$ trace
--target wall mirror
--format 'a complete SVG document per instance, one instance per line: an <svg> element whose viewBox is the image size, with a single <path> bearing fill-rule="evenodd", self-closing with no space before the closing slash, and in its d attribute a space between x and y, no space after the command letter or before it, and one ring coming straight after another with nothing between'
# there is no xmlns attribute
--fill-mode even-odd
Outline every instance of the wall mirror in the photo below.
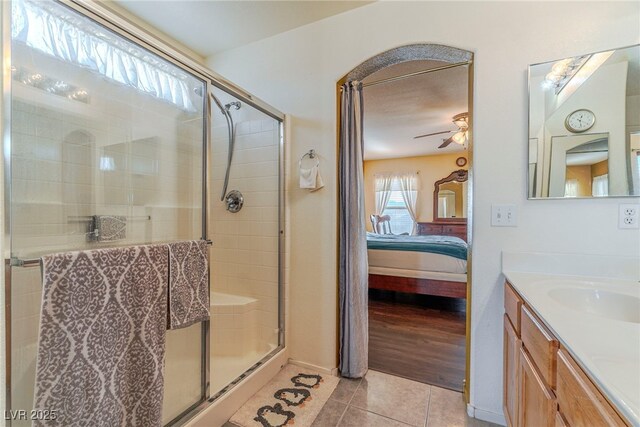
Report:
<svg viewBox="0 0 640 427"><path fill-rule="evenodd" d="M435 182L434 197L434 222L444 221L449 222L466 222L467 200L467 190L468 170L458 170L453 172L449 175Z"/></svg>
<svg viewBox="0 0 640 427"><path fill-rule="evenodd" d="M628 47L573 57L545 63L530 65L529 70L529 137L528 198L578 198L640 196L640 45Z"/></svg>

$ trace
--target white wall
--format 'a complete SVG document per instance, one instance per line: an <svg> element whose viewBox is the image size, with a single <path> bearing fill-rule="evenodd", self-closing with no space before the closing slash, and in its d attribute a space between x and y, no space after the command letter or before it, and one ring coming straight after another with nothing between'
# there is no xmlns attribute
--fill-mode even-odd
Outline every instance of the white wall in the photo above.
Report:
<svg viewBox="0 0 640 427"><path fill-rule="evenodd" d="M290 167L294 170L299 157L310 148L315 148L321 157L326 188L314 194L295 189L290 181L291 235L290 307L291 325L291 358L329 368L336 366L336 98L335 83L352 68L373 55L400 45L419 42L439 43L473 51L475 55L474 123L475 161L474 239L471 377L471 403L486 415L501 414L502 322L502 283L500 256L502 250L576 252L599 254L640 254L639 232L617 229L618 199L594 200L526 201L527 149L527 65L588 52L640 43L640 4L633 2L592 3L578 8L574 2L546 4L542 2L377 2L337 16L218 55L207 62L213 69L292 116ZM491 203L514 203L519 211L519 226L515 228L490 228L490 207Z"/></svg>

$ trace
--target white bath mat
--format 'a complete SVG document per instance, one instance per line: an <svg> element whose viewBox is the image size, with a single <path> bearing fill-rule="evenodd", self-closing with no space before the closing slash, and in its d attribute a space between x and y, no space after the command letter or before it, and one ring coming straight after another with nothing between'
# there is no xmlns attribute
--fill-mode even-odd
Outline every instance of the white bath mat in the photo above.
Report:
<svg viewBox="0 0 640 427"><path fill-rule="evenodd" d="M288 364L266 385L260 390L236 412L230 420L233 423L243 427L279 427L287 425L294 425L298 427L306 427L311 426L316 417L338 384L339 378L326 374L322 374L303 368L294 365Z"/></svg>

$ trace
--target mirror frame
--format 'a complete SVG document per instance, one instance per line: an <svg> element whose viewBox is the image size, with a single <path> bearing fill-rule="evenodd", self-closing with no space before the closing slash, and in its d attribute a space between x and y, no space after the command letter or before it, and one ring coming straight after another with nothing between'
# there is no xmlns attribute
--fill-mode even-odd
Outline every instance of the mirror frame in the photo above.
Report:
<svg viewBox="0 0 640 427"><path fill-rule="evenodd" d="M438 203L439 185L444 183L456 181L462 183L468 181L468 170L461 169L454 171L449 175L435 182L434 186L433 209L433 223L448 223L467 224L467 218L441 218L437 217L438 213Z"/></svg>

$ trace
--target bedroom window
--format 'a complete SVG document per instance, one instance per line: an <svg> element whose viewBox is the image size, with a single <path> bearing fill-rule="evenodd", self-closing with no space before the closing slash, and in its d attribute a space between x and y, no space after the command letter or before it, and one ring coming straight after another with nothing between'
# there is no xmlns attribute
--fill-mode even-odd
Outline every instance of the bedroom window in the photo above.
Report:
<svg viewBox="0 0 640 427"><path fill-rule="evenodd" d="M393 178L391 185L391 189L388 202L383 212L383 215L389 215L391 219L391 229L393 234L400 234L404 233L411 234L414 227L414 224L406 204L402 195L400 180L397 178Z"/></svg>
<svg viewBox="0 0 640 427"><path fill-rule="evenodd" d="M597 176L593 178L592 191L592 196L597 197L603 197L608 196L608 173L603 175Z"/></svg>

